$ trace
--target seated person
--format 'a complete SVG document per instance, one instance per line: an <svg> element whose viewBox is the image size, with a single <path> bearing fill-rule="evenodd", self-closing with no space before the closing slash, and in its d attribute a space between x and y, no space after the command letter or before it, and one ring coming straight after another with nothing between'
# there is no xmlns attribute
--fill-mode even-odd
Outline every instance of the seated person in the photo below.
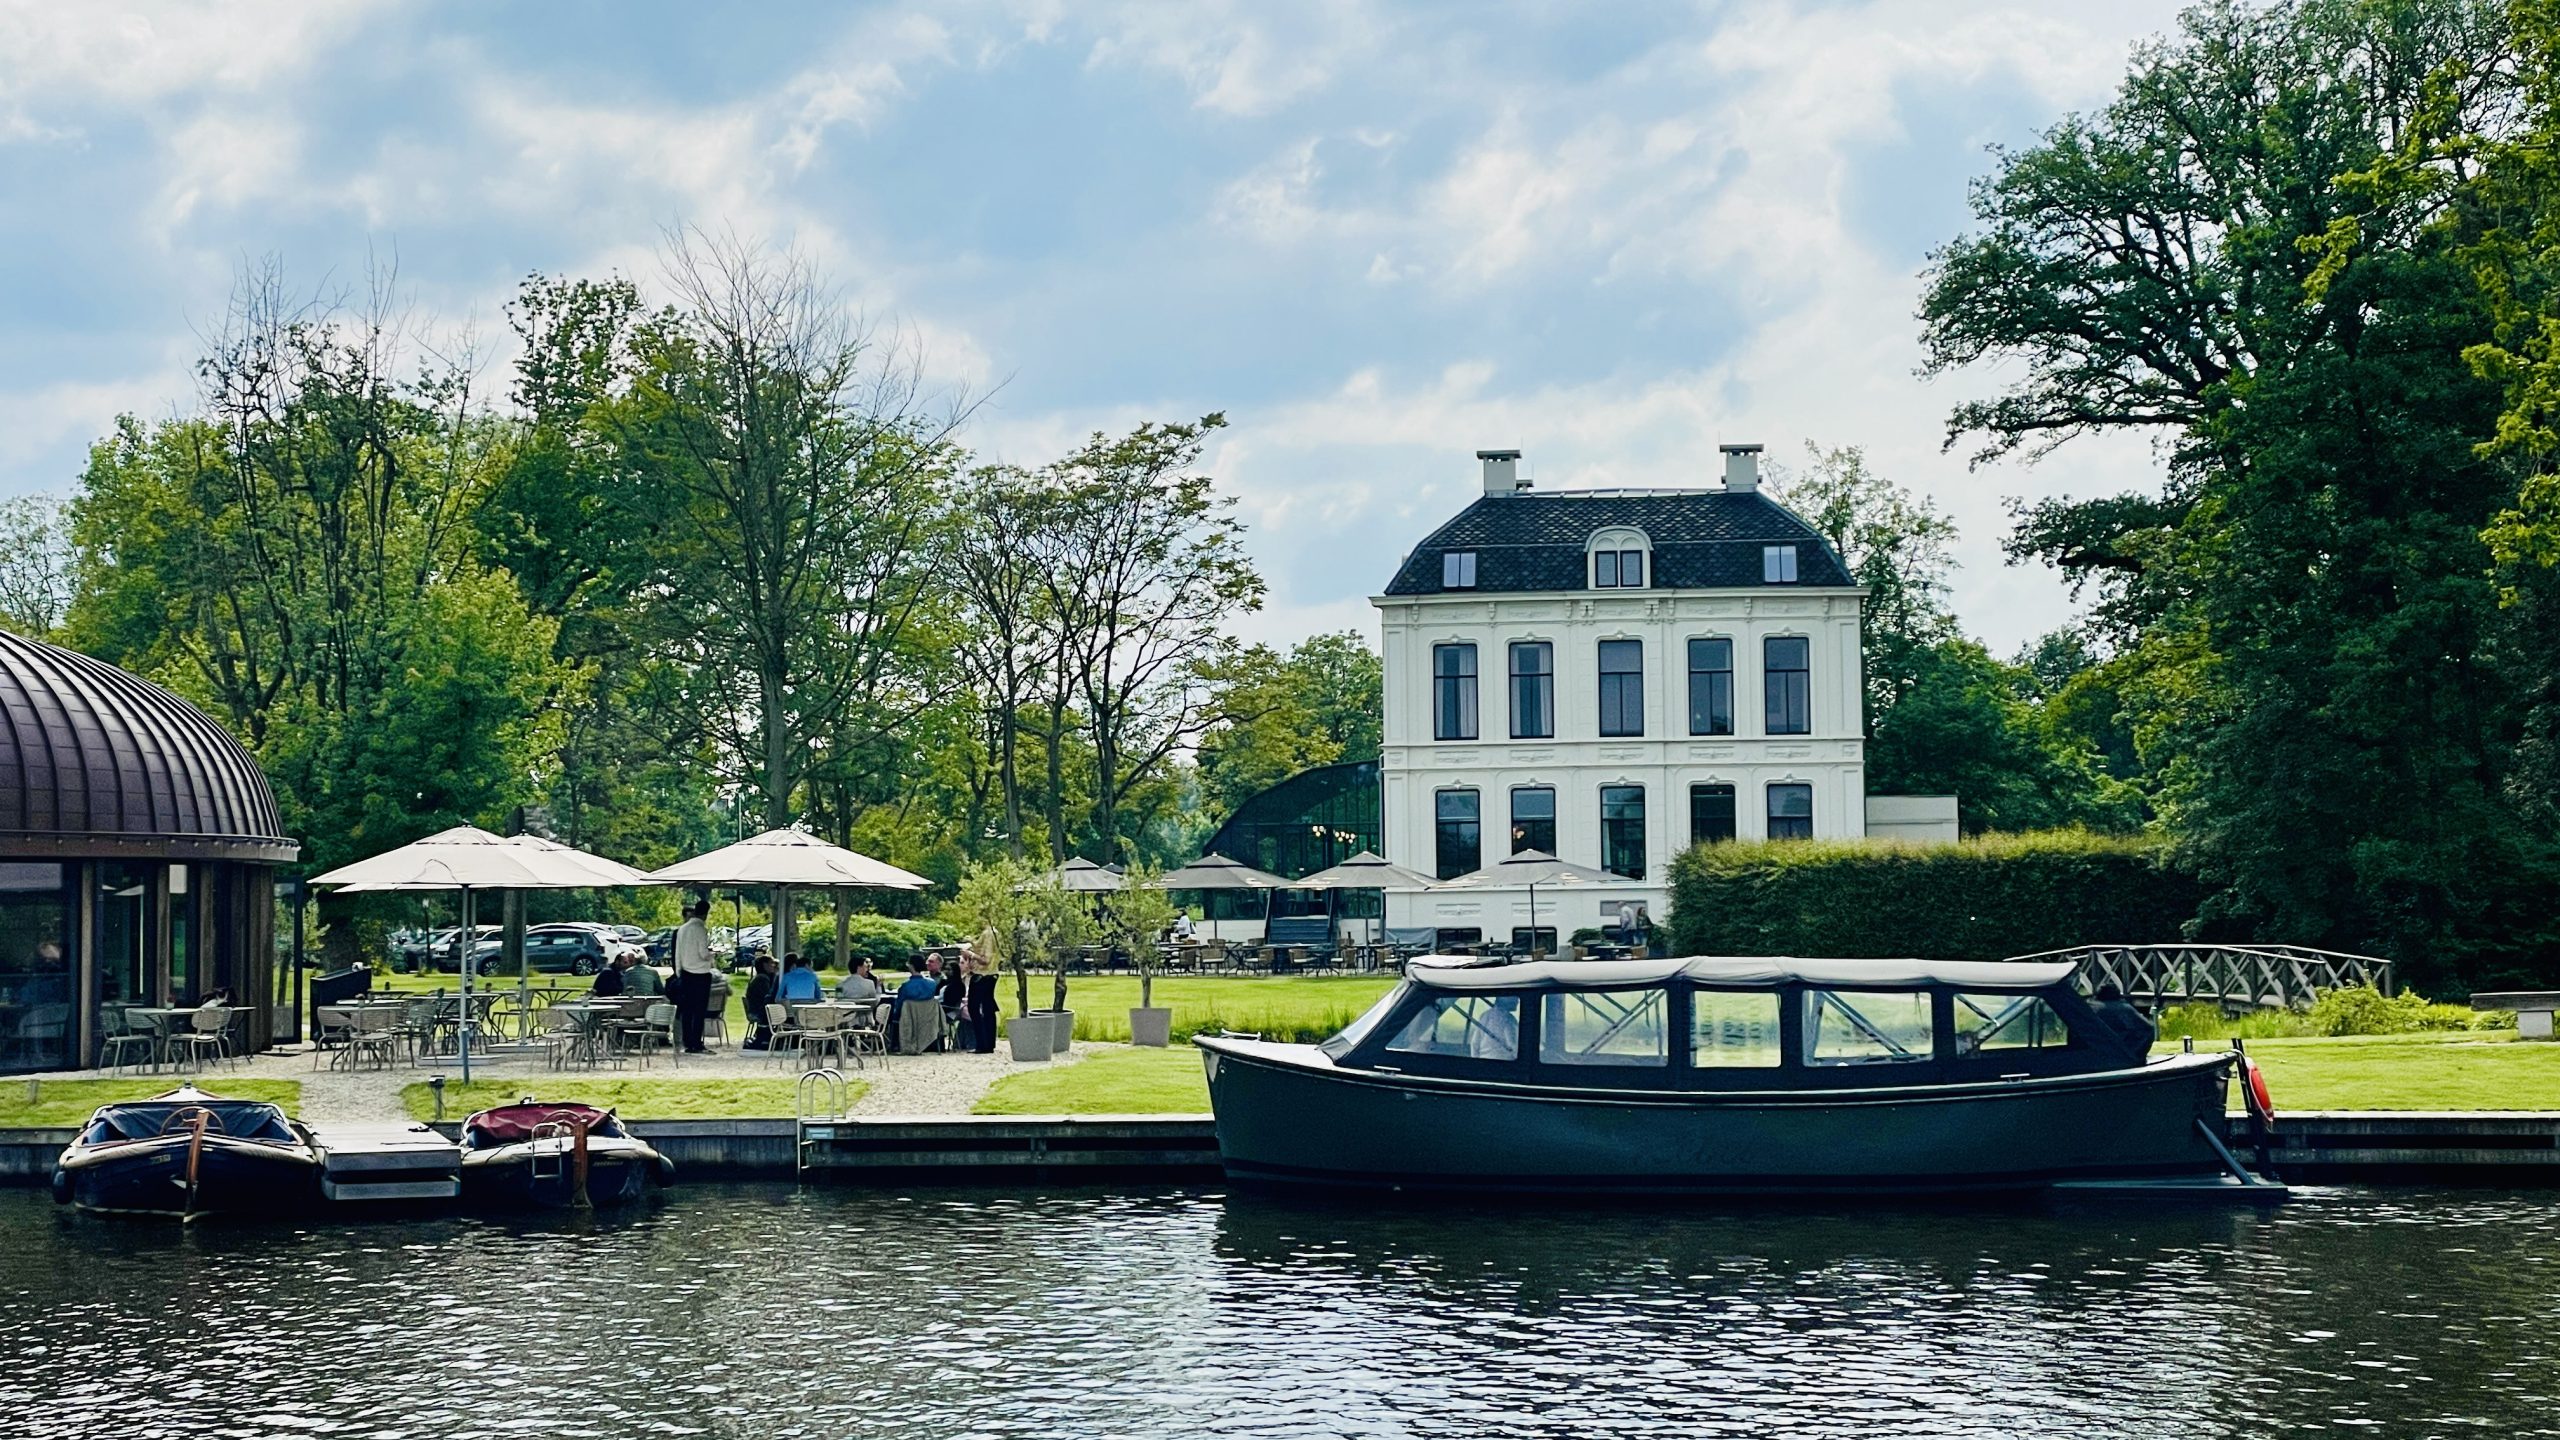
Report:
<svg viewBox="0 0 2560 1440"><path fill-rule="evenodd" d="M915 964L893 995L888 1024L893 1031L897 1027L899 1016L907 1002L919 1000L932 1001L937 997L940 987L940 961L938 956L928 954Z"/></svg>
<svg viewBox="0 0 2560 1440"><path fill-rule="evenodd" d="M754 977L747 983L744 1004L752 1032L742 1048L760 1050L770 1049L772 1042L772 1033L765 1008L776 1001L779 987L779 966L769 955L756 958Z"/></svg>
<svg viewBox="0 0 2560 1440"><path fill-rule="evenodd" d="M204 1009L226 1009L232 1005L231 992L225 987L218 986L204 994L197 1008Z"/></svg>
<svg viewBox="0 0 2560 1440"><path fill-rule="evenodd" d="M817 975L800 955L792 953L785 956L784 965L778 992L778 999L785 1003L817 1001L823 998L823 990Z"/></svg>
<svg viewBox="0 0 2560 1440"><path fill-rule="evenodd" d="M1169 930L1169 940L1175 944L1188 944L1194 940L1196 933L1191 919L1187 912L1178 912Z"/></svg>
<svg viewBox="0 0 2560 1440"><path fill-rule="evenodd" d="M664 981L655 969L643 963L636 952L626 950L616 959L623 975L623 994L630 996L660 997L665 994Z"/></svg>
<svg viewBox="0 0 2560 1440"><path fill-rule="evenodd" d="M591 991L592 997L597 999L620 998L626 994L626 977L624 968L619 963L609 963L596 974Z"/></svg>
<svg viewBox="0 0 2560 1440"><path fill-rule="evenodd" d="M873 971L873 962L866 957L855 961L851 972L835 987L837 998L856 1002L876 1000L883 994L883 988Z"/></svg>

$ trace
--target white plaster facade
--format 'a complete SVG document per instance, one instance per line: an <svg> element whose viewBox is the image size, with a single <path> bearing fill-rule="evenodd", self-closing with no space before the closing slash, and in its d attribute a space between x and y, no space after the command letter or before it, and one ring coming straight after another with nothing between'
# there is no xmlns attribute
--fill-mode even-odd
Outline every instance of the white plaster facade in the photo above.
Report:
<svg viewBox="0 0 2560 1440"><path fill-rule="evenodd" d="M1709 588L1596 588L1587 562L1582 587L1571 590L1381 594L1371 600L1381 614L1384 677L1383 837L1387 858L1426 874L1440 873L1438 817L1442 792L1475 792L1481 865L1512 854L1513 793L1543 788L1554 791L1554 853L1570 862L1605 869L1602 790L1638 786L1643 796L1643 871L1620 885L1539 889L1536 921L1558 939L1614 918L1622 901L1641 901L1657 923L1668 914L1668 863L1691 844L1693 786L1732 786L1735 838L1767 837L1771 785L1809 786L1815 838L1863 837L1867 831L1859 615L1864 592L1855 586L1774 584ZM1489 888L1388 895L1388 925L1476 930L1487 940L1506 940L1532 922L1528 892ZM1809 734L1770 734L1766 721L1766 641L1798 636L1809 644ZM1704 638L1731 641L1731 734L1692 734L1689 641ZM1552 645L1552 736L1517 739L1514 712L1509 659L1515 641ZM1630 639L1641 645L1641 735L1602 736L1601 645ZM1438 738L1435 648L1474 646L1476 739ZM1646 544L1641 532L1609 522L1611 493L1594 493L1591 551ZM1498 452L1487 463L1487 494L1502 495L1511 477ZM1549 506L1580 497L1542 496Z"/></svg>

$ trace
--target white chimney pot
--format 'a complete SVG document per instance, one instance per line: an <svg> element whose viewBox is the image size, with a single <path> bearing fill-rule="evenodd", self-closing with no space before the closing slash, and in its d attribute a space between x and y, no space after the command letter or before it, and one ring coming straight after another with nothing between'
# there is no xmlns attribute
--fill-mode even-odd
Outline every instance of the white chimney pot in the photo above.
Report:
<svg viewBox="0 0 2560 1440"><path fill-rule="evenodd" d="M1719 447L1724 457L1724 487L1730 493L1755 493L1759 486L1759 461L1763 446L1759 444L1727 444Z"/></svg>
<svg viewBox="0 0 2560 1440"><path fill-rule="evenodd" d="M1487 496L1512 494L1524 488L1518 477L1517 466L1522 452L1515 450L1482 450L1474 453L1483 465L1483 491Z"/></svg>

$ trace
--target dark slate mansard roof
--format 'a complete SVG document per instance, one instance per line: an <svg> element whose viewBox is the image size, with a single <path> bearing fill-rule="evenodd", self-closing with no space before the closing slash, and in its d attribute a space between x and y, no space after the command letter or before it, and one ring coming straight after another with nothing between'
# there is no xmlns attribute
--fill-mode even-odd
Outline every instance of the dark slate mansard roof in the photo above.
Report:
<svg viewBox="0 0 2560 1440"><path fill-rule="evenodd" d="M257 763L226 729L173 693L95 658L0 630L0 855L24 858L86 856L291 861L299 848L284 836L274 796Z"/></svg>
<svg viewBox="0 0 2560 1440"><path fill-rule="evenodd" d="M1590 590L1585 547L1593 533L1609 527L1631 527L1647 535L1653 556L1647 589L1763 587L1763 546L1798 541L1798 580L1772 589L1847 587L1857 584L1826 540L1807 523L1761 492L1669 491L1533 492L1483 496L1414 547L1387 588L1387 595L1442 594L1443 555L1471 551L1477 555L1477 585L1445 593L1501 593L1583 591Z"/></svg>

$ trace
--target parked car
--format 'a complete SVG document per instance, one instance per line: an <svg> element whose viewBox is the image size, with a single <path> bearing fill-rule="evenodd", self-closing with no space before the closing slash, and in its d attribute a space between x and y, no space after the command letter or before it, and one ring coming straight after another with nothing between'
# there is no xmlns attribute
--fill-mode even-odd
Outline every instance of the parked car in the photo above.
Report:
<svg viewBox="0 0 2560 1440"><path fill-rule="evenodd" d="M430 953L431 962L436 970L455 973L459 969L458 940L461 932L459 927L452 927L439 932ZM476 926L476 936L483 941L501 934L501 927L494 925Z"/></svg>
<svg viewBox="0 0 2560 1440"><path fill-rule="evenodd" d="M749 927L740 932L731 961L731 968L737 970L752 970L758 960L771 951L772 941L772 928L769 924Z"/></svg>
<svg viewBox="0 0 2560 1440"><path fill-rule="evenodd" d="M623 944L608 928L576 923L557 923L526 928L524 942L526 967L533 972L594 975ZM505 975L502 939L485 940L475 951L476 974Z"/></svg>

